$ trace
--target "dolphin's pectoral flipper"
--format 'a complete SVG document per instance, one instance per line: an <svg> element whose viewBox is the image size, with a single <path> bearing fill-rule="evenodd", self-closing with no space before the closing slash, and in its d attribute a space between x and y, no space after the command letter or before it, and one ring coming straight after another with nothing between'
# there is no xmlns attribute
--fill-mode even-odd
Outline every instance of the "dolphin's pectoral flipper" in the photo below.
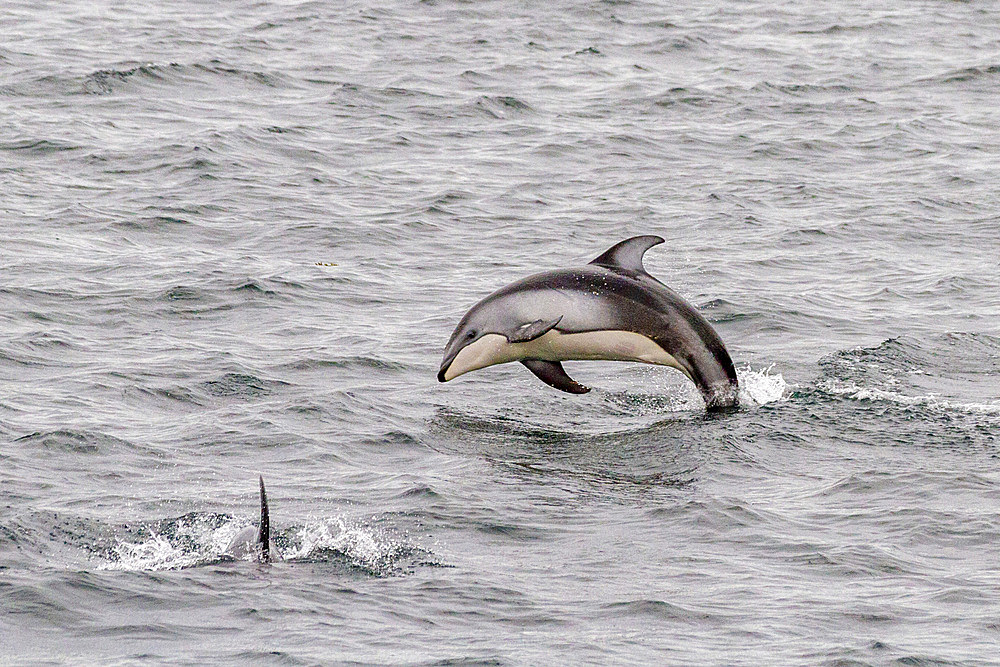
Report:
<svg viewBox="0 0 1000 667"><path fill-rule="evenodd" d="M261 475L259 477L261 509L259 528L257 535L257 542L260 552L261 562L270 562L270 542L269 509L264 483Z"/></svg>
<svg viewBox="0 0 1000 667"><path fill-rule="evenodd" d="M646 273L642 263L642 258L645 252L651 248L665 241L662 237L651 235L631 237L615 245L590 262L591 264L641 273Z"/></svg>
<svg viewBox="0 0 1000 667"><path fill-rule="evenodd" d="M522 343L529 342L543 335L555 327L563 317L560 316L553 320L538 320L521 325L506 335L509 343Z"/></svg>
<svg viewBox="0 0 1000 667"><path fill-rule="evenodd" d="M520 362L529 369L534 375L547 384L557 389L574 394L582 394L591 391L591 389L575 381L567 375L560 362L556 361L547 361L532 359L525 359Z"/></svg>

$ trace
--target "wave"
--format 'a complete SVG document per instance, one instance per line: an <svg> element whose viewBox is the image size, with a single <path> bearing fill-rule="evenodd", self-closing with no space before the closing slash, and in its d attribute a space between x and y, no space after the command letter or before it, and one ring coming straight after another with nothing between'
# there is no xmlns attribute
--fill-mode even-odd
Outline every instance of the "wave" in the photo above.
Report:
<svg viewBox="0 0 1000 667"><path fill-rule="evenodd" d="M863 386L850 381L842 382L827 380L819 383L818 388L829 394L863 402L886 402L909 407L918 407L949 412L973 414L1000 415L1000 402L965 402L950 400L934 394L918 395L908 395L894 390Z"/></svg>
<svg viewBox="0 0 1000 667"><path fill-rule="evenodd" d="M160 456L156 450L103 432L92 430L63 428L46 431L37 431L18 437L14 441L18 446L51 452L60 452L76 454L89 454L112 455L128 452L139 452L146 455Z"/></svg>
<svg viewBox="0 0 1000 667"><path fill-rule="evenodd" d="M279 389L289 386L287 382L259 377L250 373L230 372L215 380L211 380L202 384L208 394L218 397L231 397L248 398L268 395Z"/></svg>
<svg viewBox="0 0 1000 667"><path fill-rule="evenodd" d="M42 155L67 151L74 151L82 149L82 145L58 139L47 139L25 138L0 142L0 151L16 151L39 155Z"/></svg>
<svg viewBox="0 0 1000 667"><path fill-rule="evenodd" d="M121 62L87 72L61 72L24 78L0 86L0 95L13 96L61 96L78 94L104 96L132 93L151 87L182 88L188 91L201 89L207 92L225 86L254 91L265 89L279 90L300 88L307 83L279 71L260 68L246 68L218 59L189 63Z"/></svg>
<svg viewBox="0 0 1000 667"><path fill-rule="evenodd" d="M1000 338L982 334L953 332L934 336L926 339L907 336L888 339L873 347L859 347L841 351L822 359L820 364L823 374L816 383L816 389L831 396L869 403L881 403L946 412L985 415L1000 415L1000 402L993 397L981 401L982 392L996 392L996 377L1000 374Z"/></svg>
<svg viewBox="0 0 1000 667"><path fill-rule="evenodd" d="M939 83L943 84L960 83L971 81L979 81L985 84L991 79L996 77L1000 72L1000 64L992 64L994 65L976 66L949 71L931 77L918 80L919 83Z"/></svg>
<svg viewBox="0 0 1000 667"><path fill-rule="evenodd" d="M496 119L506 119L513 116L535 112L534 109L527 103L517 98L510 96L482 96L474 101L473 106L474 109L489 117Z"/></svg>
<svg viewBox="0 0 1000 667"><path fill-rule="evenodd" d="M86 76L83 82L83 91L89 94L105 95L114 93L119 86L132 78L154 80L163 80L169 70L182 68L178 63L172 63L166 67L149 64L127 67L101 69Z"/></svg>

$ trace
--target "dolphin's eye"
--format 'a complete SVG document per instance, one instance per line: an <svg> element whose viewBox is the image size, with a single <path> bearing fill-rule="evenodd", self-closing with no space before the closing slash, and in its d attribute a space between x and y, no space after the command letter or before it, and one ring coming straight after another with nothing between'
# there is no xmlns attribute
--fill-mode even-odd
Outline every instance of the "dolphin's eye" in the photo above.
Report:
<svg viewBox="0 0 1000 667"><path fill-rule="evenodd" d="M471 330L467 333L466 338L470 340L476 337L477 333L475 330Z"/></svg>

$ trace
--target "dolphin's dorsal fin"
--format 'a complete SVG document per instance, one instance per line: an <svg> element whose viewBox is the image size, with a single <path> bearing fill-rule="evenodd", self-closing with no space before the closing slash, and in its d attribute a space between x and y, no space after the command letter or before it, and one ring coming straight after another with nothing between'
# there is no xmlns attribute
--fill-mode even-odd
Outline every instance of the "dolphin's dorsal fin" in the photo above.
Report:
<svg viewBox="0 0 1000 667"><path fill-rule="evenodd" d="M620 242L610 248L598 257L589 263L614 269L621 269L641 273L645 273L642 261L643 254L652 247L664 242L663 238L653 235L645 235L630 238Z"/></svg>
<svg viewBox="0 0 1000 667"><path fill-rule="evenodd" d="M270 541L269 508L265 488L262 476L260 476L259 481L260 487L261 511L259 527L257 537L257 541L260 546L261 560L264 562L270 562Z"/></svg>

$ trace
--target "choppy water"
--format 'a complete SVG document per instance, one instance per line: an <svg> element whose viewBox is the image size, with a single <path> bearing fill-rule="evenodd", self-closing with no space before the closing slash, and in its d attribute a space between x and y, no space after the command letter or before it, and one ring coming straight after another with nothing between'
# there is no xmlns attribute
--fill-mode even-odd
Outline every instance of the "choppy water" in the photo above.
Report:
<svg viewBox="0 0 1000 667"><path fill-rule="evenodd" d="M1000 639L1000 292L997 281L1000 246L1000 6L995 2L832 3L440 2L7 3L0 16L0 663L208 664L996 664ZM705 415L696 391L674 371L623 364L575 364L569 372L596 390L583 397L555 393L517 365L487 369L442 386L434 380L444 342L466 308L488 292L529 272L584 263L618 240L642 232L668 239L645 258L649 270L691 300L715 324L741 371L744 407L734 414ZM268 565L221 560L227 539L256 518L256 474L266 476L281 562Z"/></svg>

